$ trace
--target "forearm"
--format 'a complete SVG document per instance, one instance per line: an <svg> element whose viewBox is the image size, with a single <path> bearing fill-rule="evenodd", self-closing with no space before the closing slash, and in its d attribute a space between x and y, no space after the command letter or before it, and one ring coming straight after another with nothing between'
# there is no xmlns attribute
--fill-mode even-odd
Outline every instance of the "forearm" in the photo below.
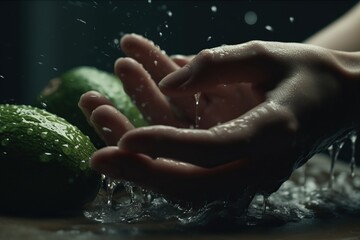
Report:
<svg viewBox="0 0 360 240"><path fill-rule="evenodd" d="M348 12L338 19L332 23L309 38L303 42L306 43L336 50L347 51L360 51L360 30L359 32L360 24L360 2Z"/></svg>

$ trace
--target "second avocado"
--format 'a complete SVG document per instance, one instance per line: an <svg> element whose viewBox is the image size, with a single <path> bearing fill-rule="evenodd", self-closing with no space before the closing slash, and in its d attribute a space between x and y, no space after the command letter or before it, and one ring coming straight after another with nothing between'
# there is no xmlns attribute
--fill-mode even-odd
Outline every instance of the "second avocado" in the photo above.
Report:
<svg viewBox="0 0 360 240"><path fill-rule="evenodd" d="M37 99L36 106L44 108L48 111L58 115L62 117L79 128L84 134L89 136L91 140L97 148L104 146L103 142L87 122L85 117L82 113L78 106L78 103L81 95L88 91L94 90L102 94L112 101L112 102L117 109L124 114L135 127L145 126L147 124L143 117L131 100L124 91L121 81L115 76L106 72L97 69L93 67L88 67L85 66L76 68L70 70L59 77L52 80Z"/></svg>

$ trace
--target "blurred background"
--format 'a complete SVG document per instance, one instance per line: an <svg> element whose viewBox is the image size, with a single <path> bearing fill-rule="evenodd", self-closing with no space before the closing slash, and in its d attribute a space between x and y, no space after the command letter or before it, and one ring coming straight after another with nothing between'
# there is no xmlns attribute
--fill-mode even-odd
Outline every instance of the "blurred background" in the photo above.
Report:
<svg viewBox="0 0 360 240"><path fill-rule="evenodd" d="M119 49L119 40L124 33L135 32L146 36L151 39L169 54L194 54L205 48L214 47L223 44L235 44L255 39L279 41L289 41L300 42L341 15L353 6L358 1L163 1L149 0L117 1L113 0L63 1L50 0L36 1L27 0L21 1L0 1L0 99L1 103L30 103L46 84L49 80L74 67L82 65L94 66L112 73L114 60L123 55Z"/></svg>

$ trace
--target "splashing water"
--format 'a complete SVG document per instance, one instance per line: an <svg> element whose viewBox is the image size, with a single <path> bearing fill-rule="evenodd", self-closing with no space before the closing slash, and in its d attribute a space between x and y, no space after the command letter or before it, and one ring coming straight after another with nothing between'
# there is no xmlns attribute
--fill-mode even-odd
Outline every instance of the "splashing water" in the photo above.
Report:
<svg viewBox="0 0 360 240"><path fill-rule="evenodd" d="M195 208L170 201L164 197L153 193L128 182L117 182L116 186L109 184L110 189L101 190L94 202L83 214L88 218L103 223L151 223L160 222L166 224L177 224L189 226L205 226L209 224L216 223L219 228L232 224L238 226L249 226L283 224L289 222L296 222L306 218L336 217L346 214L360 214L360 176L351 177L345 167L341 168L341 163L337 164L336 170L337 176L333 182L332 189L328 188L329 170L325 167L329 159L324 156L319 156L307 163L307 180L304 187L303 176L303 169L296 170L290 179L283 184L278 191L269 196L255 195L249 206L245 209L248 198L244 195L234 202L224 201L216 201L205 204L201 207ZM108 203L111 198L111 204Z"/></svg>
<svg viewBox="0 0 360 240"><path fill-rule="evenodd" d="M338 159L339 154L344 144L344 141L339 141L341 142L337 142L333 145L328 148L331 159L330 172L329 188L333 188L332 187L334 180L335 176L334 175L334 169L335 163Z"/></svg>
<svg viewBox="0 0 360 240"><path fill-rule="evenodd" d="M350 169L351 175L354 179L355 175L355 171L356 163L355 154L356 146L357 136L356 131L352 131L350 134L351 148L351 152Z"/></svg>

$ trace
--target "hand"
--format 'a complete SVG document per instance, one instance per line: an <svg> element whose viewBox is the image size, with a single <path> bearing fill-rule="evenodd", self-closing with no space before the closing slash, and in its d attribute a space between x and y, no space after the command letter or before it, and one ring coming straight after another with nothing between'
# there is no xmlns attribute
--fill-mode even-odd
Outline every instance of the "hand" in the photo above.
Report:
<svg viewBox="0 0 360 240"><path fill-rule="evenodd" d="M119 144L119 148L111 147L100 150L93 157L92 164L94 168L114 177L124 178L166 194L185 199L216 199L235 194L246 187L251 189L273 191L289 176L294 168L318 149L319 143L339 130L350 126L348 119L353 117L345 106L356 101L354 91L359 89L356 83L349 81L352 77L349 65L357 56L306 45L264 42L256 42L239 45L222 47L203 51L182 69L170 74L160 82L161 90L173 99L191 99L196 92L209 93L223 84L222 89L236 89L241 86L247 86L250 91L249 103L259 102L256 106L244 114L236 108L234 120L215 126L206 130L194 130L160 126L141 128L129 131L123 136ZM232 98L232 104L237 105L236 98ZM139 73L143 70L136 69L133 73ZM208 116L202 113L202 120ZM230 106L226 112L232 112ZM227 108L221 104L217 107ZM181 109L181 105L174 105Z"/></svg>

